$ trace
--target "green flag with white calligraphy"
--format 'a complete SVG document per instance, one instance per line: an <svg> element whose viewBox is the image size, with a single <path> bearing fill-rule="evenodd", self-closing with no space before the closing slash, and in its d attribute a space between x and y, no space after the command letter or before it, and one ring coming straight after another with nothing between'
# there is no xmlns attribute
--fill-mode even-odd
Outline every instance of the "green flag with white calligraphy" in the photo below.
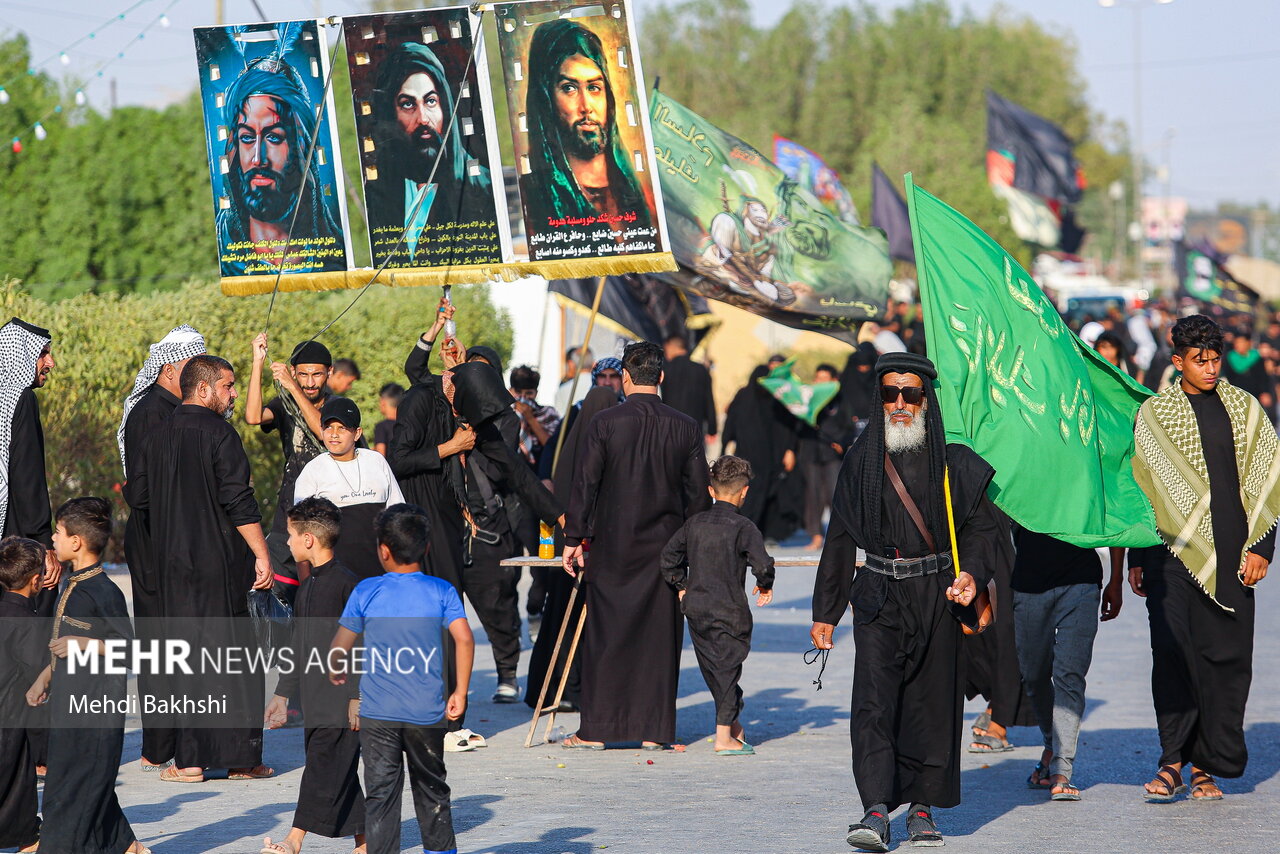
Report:
<svg viewBox="0 0 1280 854"><path fill-rule="evenodd" d="M939 369L938 395L949 441L969 445L997 470L989 493L998 506L1022 526L1085 547L1158 545L1153 510L1133 478L1134 422L1139 405L1152 393L1105 361L1068 329L1055 309L1026 271L997 243L957 211L914 185L908 174L906 187L930 357Z"/></svg>
<svg viewBox="0 0 1280 854"><path fill-rule="evenodd" d="M794 371L795 358L793 357L772 370L766 377L759 379L759 383L794 416L812 427L817 427L817 420L823 409L827 407L839 392L840 386L839 382L828 382L809 384L802 383Z"/></svg>

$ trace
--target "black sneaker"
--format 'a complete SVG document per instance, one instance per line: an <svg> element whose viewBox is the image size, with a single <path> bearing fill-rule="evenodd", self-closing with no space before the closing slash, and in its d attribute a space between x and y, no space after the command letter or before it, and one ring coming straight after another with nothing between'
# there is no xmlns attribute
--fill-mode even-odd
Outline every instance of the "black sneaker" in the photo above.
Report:
<svg viewBox="0 0 1280 854"><path fill-rule="evenodd" d="M513 704L519 702L518 687L516 684L503 682L498 684L497 688L492 697L492 702L500 704Z"/></svg>
<svg viewBox="0 0 1280 854"><path fill-rule="evenodd" d="M847 841L849 845L860 850L876 852L888 852L891 839L889 821L887 815L877 810L872 810L867 812L860 823L850 826Z"/></svg>
<svg viewBox="0 0 1280 854"><path fill-rule="evenodd" d="M924 805L914 804L908 814L907 819L907 828L910 844L915 847L941 847L945 845L943 838L933 819L930 807Z"/></svg>

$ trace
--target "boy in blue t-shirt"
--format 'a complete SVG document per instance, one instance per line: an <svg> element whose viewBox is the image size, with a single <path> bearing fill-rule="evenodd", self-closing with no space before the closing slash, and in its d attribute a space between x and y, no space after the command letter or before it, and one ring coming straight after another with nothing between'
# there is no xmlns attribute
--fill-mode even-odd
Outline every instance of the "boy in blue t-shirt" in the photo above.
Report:
<svg viewBox="0 0 1280 854"><path fill-rule="evenodd" d="M359 582L348 600L330 649L331 682L344 685L347 672L360 672L359 732L365 774L367 854L395 854L400 851L401 805L405 759L408 764L412 796L426 854L457 854L442 745L447 721L460 719L465 712L475 643L459 595L448 582L421 573L419 565L427 553L431 527L425 511L415 505L399 504L386 508L375 518L379 559L386 574ZM457 687L446 699L443 637L446 630L453 640ZM364 645L353 658L352 649L362 633Z"/></svg>

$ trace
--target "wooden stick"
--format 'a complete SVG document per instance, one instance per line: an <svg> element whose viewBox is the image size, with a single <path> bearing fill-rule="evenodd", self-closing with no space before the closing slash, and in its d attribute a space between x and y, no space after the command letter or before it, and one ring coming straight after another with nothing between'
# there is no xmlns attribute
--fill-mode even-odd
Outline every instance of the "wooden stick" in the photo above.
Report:
<svg viewBox="0 0 1280 854"><path fill-rule="evenodd" d="M597 285L583 343L579 349L575 374L570 385L569 403L566 412L562 414L564 420L563 424L567 427L569 415L572 410L579 379L585 366L585 359L607 279L601 275L597 280ZM568 429L560 429L558 435L553 456L552 471L554 472L559 460L564 442Z"/></svg>
<svg viewBox="0 0 1280 854"><path fill-rule="evenodd" d="M580 589L580 576L575 581L559 630L551 658L547 668L534 710L533 716L524 746L528 748L533 746L533 740L537 725L542 714L546 711L544 704L550 685L556 662L559 657L561 647L571 618L572 610Z"/></svg>
<svg viewBox="0 0 1280 854"><path fill-rule="evenodd" d="M550 708L550 715L544 735L544 741L549 742L558 710L569 676L586 620L586 606L585 601L575 630L574 637L564 663L554 703Z"/></svg>

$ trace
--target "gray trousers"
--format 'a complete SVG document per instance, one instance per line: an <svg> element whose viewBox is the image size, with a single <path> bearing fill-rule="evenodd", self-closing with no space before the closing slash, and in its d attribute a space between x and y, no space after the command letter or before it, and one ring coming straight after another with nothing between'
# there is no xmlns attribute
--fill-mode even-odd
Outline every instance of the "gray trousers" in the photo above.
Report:
<svg viewBox="0 0 1280 854"><path fill-rule="evenodd" d="M1013 592L1013 607L1018 659L1025 690L1030 699L1044 738L1044 747L1054 753L1049 772L1071 780L1080 724L1085 706L1085 687L1099 621L1100 590L1095 584L1076 584L1051 589L1043 593Z"/></svg>

